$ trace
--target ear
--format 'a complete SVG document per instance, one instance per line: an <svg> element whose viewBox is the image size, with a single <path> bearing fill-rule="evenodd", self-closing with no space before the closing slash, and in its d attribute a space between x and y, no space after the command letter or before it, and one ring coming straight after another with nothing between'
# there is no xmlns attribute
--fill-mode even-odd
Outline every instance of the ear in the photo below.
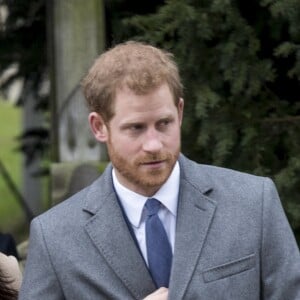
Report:
<svg viewBox="0 0 300 300"><path fill-rule="evenodd" d="M96 139L97 140L101 142L106 142L108 138L108 129L106 124L103 119L101 115L95 112L91 112L89 115L89 119L88 117L90 127Z"/></svg>
<svg viewBox="0 0 300 300"><path fill-rule="evenodd" d="M178 108L179 122L181 126L182 124L183 115L184 105L184 99L182 98L179 99L177 110Z"/></svg>

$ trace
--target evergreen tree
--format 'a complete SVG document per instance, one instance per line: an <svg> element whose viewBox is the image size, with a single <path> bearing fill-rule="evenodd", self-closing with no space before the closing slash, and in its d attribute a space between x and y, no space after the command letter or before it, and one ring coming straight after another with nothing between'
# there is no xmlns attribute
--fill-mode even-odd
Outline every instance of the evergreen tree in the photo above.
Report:
<svg viewBox="0 0 300 300"><path fill-rule="evenodd" d="M183 127L183 152L196 161L232 168L260 175L272 177L276 183L288 216L296 234L300 241L300 140L299 136L300 122L299 82L300 78L300 0L265 0L248 2L241 0L236 1L224 0L170 0L159 6L155 13L122 18L122 34L114 35L116 42L131 39L145 41L167 49L174 53L180 68L185 88L185 117Z"/></svg>

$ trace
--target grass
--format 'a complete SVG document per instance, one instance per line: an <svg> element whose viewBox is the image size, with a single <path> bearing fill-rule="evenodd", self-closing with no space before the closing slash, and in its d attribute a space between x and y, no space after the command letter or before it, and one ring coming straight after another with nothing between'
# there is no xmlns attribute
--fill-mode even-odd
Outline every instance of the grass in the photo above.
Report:
<svg viewBox="0 0 300 300"><path fill-rule="evenodd" d="M14 106L6 101L0 100L0 159L12 180L18 189L21 190L22 162L22 157L20 152L16 151L18 144L16 138L20 133L21 129L21 109ZM10 232L15 236L16 240L21 239L22 226L24 226L25 218L20 206L17 200L9 188L2 174L0 172L0 231L5 232Z"/></svg>

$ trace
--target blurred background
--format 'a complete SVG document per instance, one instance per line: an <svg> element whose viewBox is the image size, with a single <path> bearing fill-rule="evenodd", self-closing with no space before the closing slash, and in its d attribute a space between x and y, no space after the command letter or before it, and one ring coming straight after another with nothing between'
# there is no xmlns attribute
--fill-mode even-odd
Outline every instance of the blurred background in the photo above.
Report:
<svg viewBox="0 0 300 300"><path fill-rule="evenodd" d="M283 205L299 243L300 240L300 44L300 0L255 0L251 1L235 0L155 0L151 1L127 0L0 0L0 233L10 233L18 245L28 238L30 220L88 183L104 169L107 160L106 149L95 142L89 131L87 120L87 113L80 87L80 81L96 57L105 49L128 39L148 42L171 51L179 65L185 89L185 112L182 140L182 151L189 157L201 163L218 165L272 178L276 183Z"/></svg>

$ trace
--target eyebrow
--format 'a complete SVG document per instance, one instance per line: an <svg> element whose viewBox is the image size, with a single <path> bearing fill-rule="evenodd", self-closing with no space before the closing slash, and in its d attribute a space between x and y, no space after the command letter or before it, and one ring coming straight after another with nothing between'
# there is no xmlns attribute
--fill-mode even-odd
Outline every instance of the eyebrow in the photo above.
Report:
<svg viewBox="0 0 300 300"><path fill-rule="evenodd" d="M122 124L121 124L120 128L127 128L131 126L138 126L136 125L142 126L146 124L147 123L143 120L139 121L140 120L131 120L133 121L127 120L129 121L126 121ZM156 119L155 124L160 122L163 121L169 120L173 120L176 118L171 114L165 114L167 115L163 116L157 120Z"/></svg>
<svg viewBox="0 0 300 300"><path fill-rule="evenodd" d="M120 128L122 129L126 129L133 126L144 126L145 124L145 123L141 121L142 122L136 121L132 121L134 122L128 122L121 124Z"/></svg>

